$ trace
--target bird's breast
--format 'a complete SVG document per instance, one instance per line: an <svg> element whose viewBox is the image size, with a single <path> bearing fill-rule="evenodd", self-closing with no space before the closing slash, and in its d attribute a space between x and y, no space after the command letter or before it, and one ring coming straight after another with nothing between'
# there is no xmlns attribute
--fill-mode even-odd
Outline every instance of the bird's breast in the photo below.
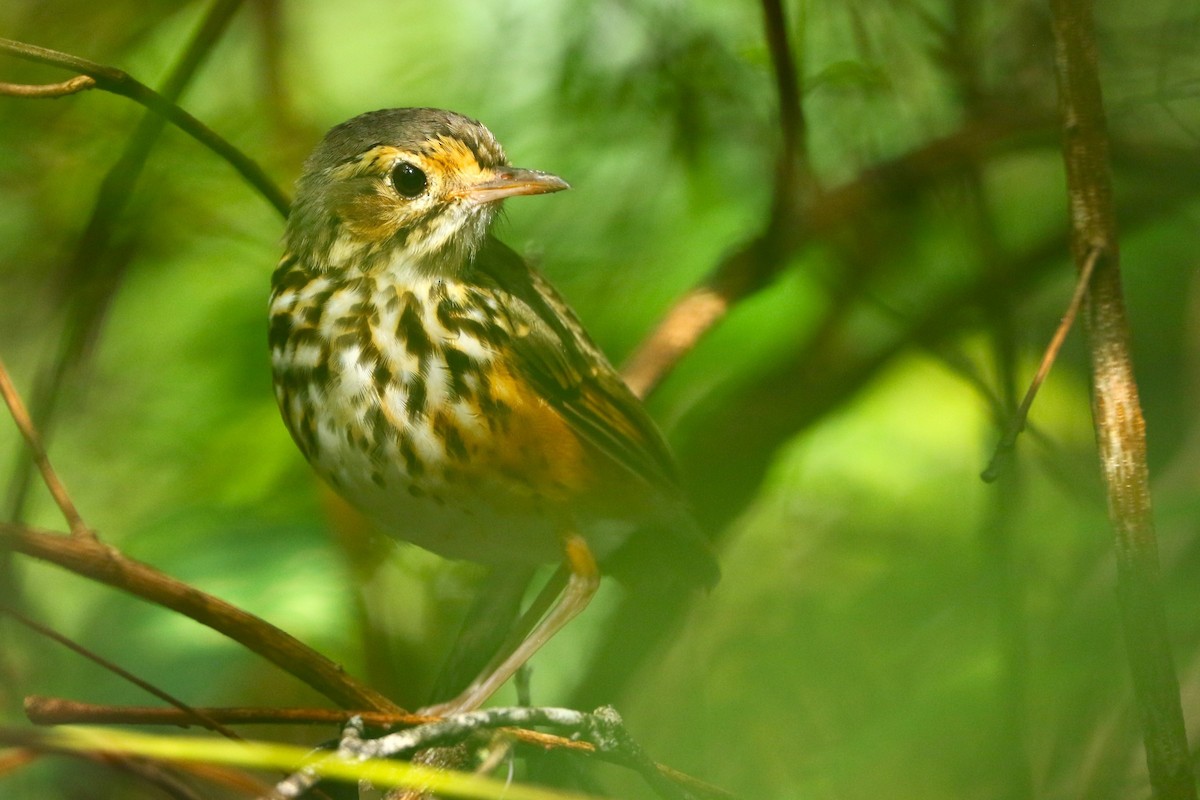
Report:
<svg viewBox="0 0 1200 800"><path fill-rule="evenodd" d="M513 332L497 298L481 287L430 278L402 283L377 275L337 281L319 274L303 278L277 271L271 303L271 348L277 400L292 436L319 473L349 500L403 538L448 555L486 556L489 546L510 548L529 538L523 545L536 560L555 556L554 510L569 507L588 487L588 453L558 412L532 389L510 362Z"/></svg>

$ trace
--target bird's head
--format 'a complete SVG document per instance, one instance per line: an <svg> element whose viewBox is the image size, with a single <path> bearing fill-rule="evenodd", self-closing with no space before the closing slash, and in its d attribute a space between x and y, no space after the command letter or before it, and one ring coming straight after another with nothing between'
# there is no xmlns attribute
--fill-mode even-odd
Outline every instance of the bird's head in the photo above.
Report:
<svg viewBox="0 0 1200 800"><path fill-rule="evenodd" d="M319 269L371 271L401 258L408 266L430 274L452 273L463 268L481 246L501 200L512 196L553 192L569 188L566 182L551 174L509 166L502 149L489 130L476 121L453 112L426 108L401 108L364 113L332 129L306 162L288 221L287 249Z"/></svg>

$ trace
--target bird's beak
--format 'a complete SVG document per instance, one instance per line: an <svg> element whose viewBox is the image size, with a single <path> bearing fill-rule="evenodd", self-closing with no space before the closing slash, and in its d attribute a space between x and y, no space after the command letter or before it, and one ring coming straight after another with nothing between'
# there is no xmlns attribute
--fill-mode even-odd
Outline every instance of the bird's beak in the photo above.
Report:
<svg viewBox="0 0 1200 800"><path fill-rule="evenodd" d="M509 197L521 195L531 195L556 192L570 188L569 184L557 176L540 171L511 167L504 167L492 171L489 177L462 190L461 196L480 204L495 202Z"/></svg>

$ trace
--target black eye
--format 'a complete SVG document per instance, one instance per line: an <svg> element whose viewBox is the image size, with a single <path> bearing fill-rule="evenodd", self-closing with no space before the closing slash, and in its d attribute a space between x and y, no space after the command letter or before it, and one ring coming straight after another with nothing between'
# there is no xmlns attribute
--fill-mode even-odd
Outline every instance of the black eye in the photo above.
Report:
<svg viewBox="0 0 1200 800"><path fill-rule="evenodd" d="M424 192L427 186L427 179L424 172L409 162L401 162L393 170L391 176L392 183L397 192L403 197L411 199L418 196Z"/></svg>

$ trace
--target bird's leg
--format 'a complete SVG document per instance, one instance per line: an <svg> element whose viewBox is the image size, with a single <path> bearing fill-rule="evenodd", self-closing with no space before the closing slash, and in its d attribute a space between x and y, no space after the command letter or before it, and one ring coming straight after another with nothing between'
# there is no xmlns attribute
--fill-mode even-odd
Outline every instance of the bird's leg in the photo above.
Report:
<svg viewBox="0 0 1200 800"><path fill-rule="evenodd" d="M477 676L488 672L498 664L497 654L505 654L516 647L545 612L549 605L541 607L536 619L526 626L526 618L530 612L523 611L524 600L536 571L535 565L494 565L478 588L473 602L466 614L462 626L425 702L434 703L456 695ZM560 580L550 601L556 599L566 580L566 567L560 567Z"/></svg>
<svg viewBox="0 0 1200 800"><path fill-rule="evenodd" d="M524 638L505 655L507 648L457 697L449 701L422 709L421 713L442 716L474 710L478 708L566 624L586 607L599 586L600 574L593 554L585 539L575 532L563 537L567 581L555 602L543 616L539 613L549 602L548 592L543 590L526 616L538 621ZM548 586L553 586L557 581L553 578Z"/></svg>

